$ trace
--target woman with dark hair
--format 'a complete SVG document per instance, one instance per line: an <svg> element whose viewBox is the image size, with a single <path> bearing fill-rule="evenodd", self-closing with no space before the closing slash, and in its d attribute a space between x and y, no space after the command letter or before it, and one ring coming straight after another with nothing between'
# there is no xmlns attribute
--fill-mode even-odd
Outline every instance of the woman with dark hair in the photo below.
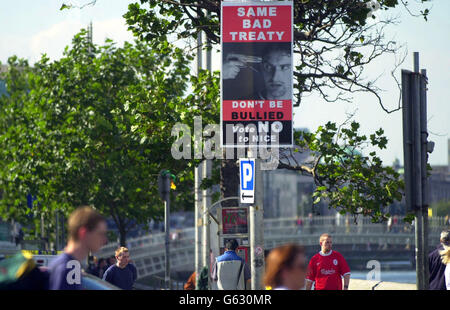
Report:
<svg viewBox="0 0 450 310"><path fill-rule="evenodd" d="M264 284L266 287L270 287L275 290L297 290L301 289L305 286L306 262L305 252L303 247L295 244L288 244L272 249L266 259L266 268L264 278Z"/></svg>
<svg viewBox="0 0 450 310"><path fill-rule="evenodd" d="M98 276L99 278L103 278L103 275L106 270L109 266L108 267L107 260L104 258L100 258L98 262Z"/></svg>

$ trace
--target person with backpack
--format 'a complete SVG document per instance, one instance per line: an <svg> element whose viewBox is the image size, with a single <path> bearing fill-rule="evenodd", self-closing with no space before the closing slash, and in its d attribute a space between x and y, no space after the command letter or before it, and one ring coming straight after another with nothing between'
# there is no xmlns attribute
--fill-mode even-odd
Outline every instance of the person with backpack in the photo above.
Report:
<svg viewBox="0 0 450 310"><path fill-rule="evenodd" d="M236 239L230 239L225 242L225 251L223 255L217 257L214 264L212 274L212 280L217 282L217 286L219 290L244 290L248 287L250 287L251 276L249 268L245 261L235 252L239 245Z"/></svg>

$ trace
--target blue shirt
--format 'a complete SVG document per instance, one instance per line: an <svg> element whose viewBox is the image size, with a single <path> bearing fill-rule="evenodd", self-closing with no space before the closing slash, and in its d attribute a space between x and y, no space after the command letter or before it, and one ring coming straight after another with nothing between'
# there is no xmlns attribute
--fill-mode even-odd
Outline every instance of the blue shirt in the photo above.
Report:
<svg viewBox="0 0 450 310"><path fill-rule="evenodd" d="M79 261L75 258L69 254L63 253L57 257L50 263L48 271L50 275L49 280L49 290L82 290L81 280L82 282L81 271L81 265Z"/></svg>
<svg viewBox="0 0 450 310"><path fill-rule="evenodd" d="M137 271L135 266L131 264L127 264L124 268L121 268L116 265L111 265L105 272L102 279L122 289L127 290L131 290L135 281L137 277Z"/></svg>

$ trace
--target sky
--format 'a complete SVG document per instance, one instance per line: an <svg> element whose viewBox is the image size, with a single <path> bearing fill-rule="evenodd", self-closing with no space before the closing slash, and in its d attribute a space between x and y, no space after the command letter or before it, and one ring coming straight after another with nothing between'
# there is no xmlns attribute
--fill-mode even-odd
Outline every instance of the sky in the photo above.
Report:
<svg viewBox="0 0 450 310"><path fill-rule="evenodd" d="M93 22L93 43L102 44L106 38L113 39L119 46L125 41L133 41L133 35L127 29L123 15L127 10L128 4L136 1L124 0L98 0L94 6L87 6L82 9L59 10L62 3L70 3L81 6L91 0L41 0L37 1L23 0L8 1L0 0L0 61L5 64L9 56L15 55L29 60L32 65L45 53L53 60L61 57L65 46L70 45L72 37L82 28ZM396 77L400 80L400 69L413 70L413 52L419 52L420 68L426 69L429 81L428 90L428 123L429 139L435 142L434 152L429 155L429 164L434 165L448 165L448 139L450 139L450 84L450 20L447 15L450 10L450 0L433 0L428 6L431 10L427 22L421 17L414 17L401 8L388 12L398 17L400 24L388 26L385 38L392 38L400 45L405 45L403 52L407 52L406 60L396 73ZM307 128L311 131L315 131L317 127L331 121L340 124L345 121L349 112L354 114L353 119L361 124L361 133L369 135L382 127L388 140L387 149L377 152L384 163L390 166L396 158L403 164L402 110L388 114L383 111L373 95L354 93L352 103L328 103L319 97L314 95L303 98L300 107L294 109L294 127ZM398 106L399 90L390 73L393 68L394 56L381 57L367 67L365 74L369 79L378 77L378 85L383 91L380 95L387 109L393 109ZM213 69L220 69L220 55L214 53L213 62ZM413 10L417 11L414 1L410 1ZM376 11L375 15L384 13Z"/></svg>

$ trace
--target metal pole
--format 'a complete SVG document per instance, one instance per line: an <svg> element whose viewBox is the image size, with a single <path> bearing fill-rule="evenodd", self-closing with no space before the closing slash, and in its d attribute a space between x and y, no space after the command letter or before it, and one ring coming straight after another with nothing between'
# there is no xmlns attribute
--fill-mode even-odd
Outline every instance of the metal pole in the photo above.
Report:
<svg viewBox="0 0 450 310"><path fill-rule="evenodd" d="M249 207L249 211L250 229L249 233L250 243L251 275L251 290L263 290L262 278L263 279L265 264L264 257L264 233L263 210L263 179L261 167L261 160L257 158L256 149L250 148L248 154L249 158L255 158L255 203Z"/></svg>
<svg viewBox="0 0 450 310"><path fill-rule="evenodd" d="M423 247L421 235L422 235L422 213L421 209L416 211L415 221L416 225L415 226L415 245L416 267L416 286L418 290L422 290L424 281L423 276L423 257L422 253Z"/></svg>
<svg viewBox="0 0 450 310"><path fill-rule="evenodd" d="M201 203L202 199L200 186L201 180L201 165L197 166L199 167L195 167L195 181L194 185L195 189L194 188L195 194L194 192L195 198L195 261L196 283L198 281L202 266L202 253L201 249L202 241L202 224Z"/></svg>
<svg viewBox="0 0 450 310"><path fill-rule="evenodd" d="M61 249L64 249L64 245L66 244L65 239L65 218L64 213L61 212L61 218L60 216L61 226Z"/></svg>
<svg viewBox="0 0 450 310"><path fill-rule="evenodd" d="M414 52L413 54L414 60L414 72L419 73L419 54L418 52Z"/></svg>
<svg viewBox="0 0 450 310"><path fill-rule="evenodd" d="M210 252L211 246L210 223L209 214L208 210L211 204L211 190L206 188L203 192L203 254L202 252L203 260L203 266L206 266L208 269L208 288L211 289L210 268ZM206 159L203 162L203 179L210 179L212 175L212 160ZM206 69L211 71L211 49L210 51L211 43L207 37L206 64ZM209 12L207 16L209 17Z"/></svg>
<svg viewBox="0 0 450 310"><path fill-rule="evenodd" d="M200 30L197 36L197 75L202 67L202 33Z"/></svg>
<svg viewBox="0 0 450 310"><path fill-rule="evenodd" d="M202 209L201 205L202 195L200 187L202 174L201 171L202 168L200 164L198 167L195 167L194 196L195 194L195 255L195 259L196 285L198 281L200 274L202 266L202 223L203 219L201 209ZM202 34L199 30L197 37L197 73L198 75L202 66ZM195 141L194 142L194 147L197 148L196 143L200 143ZM194 150L196 153L197 149Z"/></svg>
<svg viewBox="0 0 450 310"><path fill-rule="evenodd" d="M164 200L165 212L165 285L166 289L170 290L171 289L170 280L170 191L168 190L168 193L166 193L165 202ZM167 182L167 188L170 189L170 180L169 176L165 176L164 182Z"/></svg>
<svg viewBox="0 0 450 310"><path fill-rule="evenodd" d="M44 244L44 249L42 250L48 250L47 243L47 241L45 239L45 229L44 224L45 226L44 219L44 215L42 211L41 212L41 228L40 226L41 234L41 239L43 246Z"/></svg>
<svg viewBox="0 0 450 310"><path fill-rule="evenodd" d="M414 194L413 198L415 211L416 215L415 219L416 223L415 239L416 243L416 254L417 290L424 290L424 260L423 235L423 222L422 199L422 162L421 145L420 102L420 86L419 63L419 56L416 51L414 54L414 66L415 74L412 75L412 90L411 95L412 117L413 157L413 184Z"/></svg>
<svg viewBox="0 0 450 310"><path fill-rule="evenodd" d="M210 71L211 73L212 65L212 57L211 52L212 54L211 48L212 48L211 44L211 40L207 37L207 42L206 59L206 69ZM210 14L208 13L207 17L210 18Z"/></svg>
<svg viewBox="0 0 450 310"><path fill-rule="evenodd" d="M202 221L203 227L202 253L202 258L203 266L208 268L208 273L209 275L210 269L210 239L209 214L208 209L211 204L211 197L209 188L208 189L203 190L203 217ZM206 160L206 158L203 162L203 179L211 177L211 160ZM208 276L208 289L210 286L210 277Z"/></svg>
<svg viewBox="0 0 450 310"><path fill-rule="evenodd" d="M426 91L427 83L426 70L422 68L420 79L420 102L421 146L421 166L422 176L421 180L422 190L422 216L423 222L422 233L422 237L424 261L424 289L429 289L429 267L427 254L428 252L428 214L429 198L428 187L427 164L428 160L427 147L428 139L427 124L427 102Z"/></svg>
<svg viewBox="0 0 450 310"><path fill-rule="evenodd" d="M55 251L58 251L60 248L60 240L59 221L59 212L57 209L55 212Z"/></svg>

